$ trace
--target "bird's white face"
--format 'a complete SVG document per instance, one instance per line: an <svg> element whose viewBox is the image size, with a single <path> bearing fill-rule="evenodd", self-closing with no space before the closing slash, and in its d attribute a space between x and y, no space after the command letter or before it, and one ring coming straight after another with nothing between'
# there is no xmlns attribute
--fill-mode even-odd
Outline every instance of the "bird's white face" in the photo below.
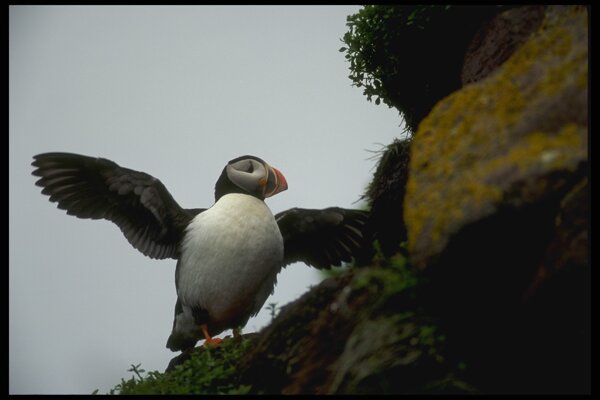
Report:
<svg viewBox="0 0 600 400"><path fill-rule="evenodd" d="M229 179L237 186L250 193L254 193L259 194L263 197L269 197L287 189L287 183L282 173L275 168L269 165L264 161L253 158L242 158L228 164L226 168L226 172Z"/></svg>

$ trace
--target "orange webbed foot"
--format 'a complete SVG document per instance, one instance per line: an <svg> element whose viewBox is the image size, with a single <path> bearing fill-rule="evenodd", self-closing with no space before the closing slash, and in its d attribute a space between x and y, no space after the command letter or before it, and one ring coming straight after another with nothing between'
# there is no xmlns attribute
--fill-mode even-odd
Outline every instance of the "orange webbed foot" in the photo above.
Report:
<svg viewBox="0 0 600 400"><path fill-rule="evenodd" d="M205 340L204 345L204 346L209 347L217 347L223 340L219 338L209 338Z"/></svg>
<svg viewBox="0 0 600 400"><path fill-rule="evenodd" d="M206 324L204 324L200 326L200 328L205 338L204 346L209 347L217 347L223 340L219 338L213 338L209 335L208 330L208 328Z"/></svg>

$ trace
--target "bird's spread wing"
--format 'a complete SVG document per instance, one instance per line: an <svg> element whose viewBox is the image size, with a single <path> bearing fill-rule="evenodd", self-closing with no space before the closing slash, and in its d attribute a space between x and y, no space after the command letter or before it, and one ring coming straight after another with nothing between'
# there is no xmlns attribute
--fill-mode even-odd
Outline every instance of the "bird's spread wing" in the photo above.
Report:
<svg viewBox="0 0 600 400"><path fill-rule="evenodd" d="M41 177L35 184L43 188L42 193L50 196L50 201L58 203L58 208L66 210L67 214L82 218L111 220L119 227L131 245L147 256L158 259L177 258L179 242L189 221L203 209L186 210L181 208L159 180L147 174L122 167L110 160L67 153L46 153L35 156L32 164L35 168L33 175Z"/></svg>
<svg viewBox="0 0 600 400"><path fill-rule="evenodd" d="M349 262L358 250L363 246L365 240L364 229L369 214L365 211L345 209L334 207L321 210L294 208L277 214L275 217L284 240L284 265L299 261L320 269L327 268L333 265L340 265L341 261Z"/></svg>

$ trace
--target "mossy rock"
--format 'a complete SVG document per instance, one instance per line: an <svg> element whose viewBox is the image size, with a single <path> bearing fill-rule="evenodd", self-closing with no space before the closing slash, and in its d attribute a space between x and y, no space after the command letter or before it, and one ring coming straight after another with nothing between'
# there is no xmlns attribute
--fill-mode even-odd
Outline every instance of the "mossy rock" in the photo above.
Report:
<svg viewBox="0 0 600 400"><path fill-rule="evenodd" d="M461 379L458 363L444 357L444 336L424 310L418 306L417 291L419 283L414 271L401 255L389 259L377 257L375 264L368 268L353 269L323 282L296 301L284 307L273 323L262 331L256 344L240 365L243 384L252 384L252 393L316 394L437 393L469 393L477 390Z"/></svg>
<svg viewBox="0 0 600 400"><path fill-rule="evenodd" d="M412 262L420 268L431 284L419 299L437 319L438 326L450 337L448 355L460 356L471 367L465 378L486 393L586 393L590 391L590 273L587 223L589 219L588 184L588 14L584 6L547 6L539 28L505 62L486 77L461 89L439 102L421 124L412 141L410 171L404 206L408 235L408 246Z"/></svg>
<svg viewBox="0 0 600 400"><path fill-rule="evenodd" d="M587 158L588 17L585 7L577 6L562 7L555 6L547 8L543 25L508 60L486 79L467 86L440 101L422 123L412 142L410 171L405 202L405 219L408 229L409 250L416 264L423 266L444 249L451 237L463 227L493 214L506 205L518 207L538 201L573 184L568 174L575 174Z"/></svg>

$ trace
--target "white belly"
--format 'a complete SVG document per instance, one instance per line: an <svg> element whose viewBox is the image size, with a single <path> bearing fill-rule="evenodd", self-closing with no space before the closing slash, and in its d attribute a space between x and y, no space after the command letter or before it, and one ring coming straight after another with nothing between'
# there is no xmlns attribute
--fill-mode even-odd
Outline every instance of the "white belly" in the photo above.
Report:
<svg viewBox="0 0 600 400"><path fill-rule="evenodd" d="M178 275L178 295L184 308L200 307L208 312L212 320L224 323L229 320L239 317L240 313L256 314L272 292L283 258L283 239L273 215L264 202L249 195L237 194L229 194L224 196L209 209L197 215L188 227L182 245L182 250Z"/></svg>

